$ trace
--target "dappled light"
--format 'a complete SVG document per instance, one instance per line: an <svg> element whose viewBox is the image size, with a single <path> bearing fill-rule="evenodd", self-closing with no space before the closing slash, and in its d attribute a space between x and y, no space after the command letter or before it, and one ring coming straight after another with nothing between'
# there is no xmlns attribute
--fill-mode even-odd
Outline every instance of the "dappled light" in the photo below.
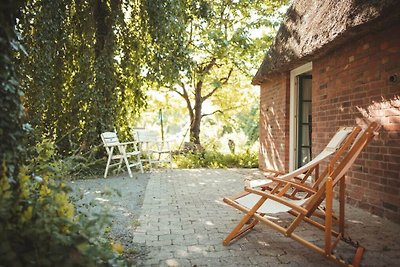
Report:
<svg viewBox="0 0 400 267"><path fill-rule="evenodd" d="M272 107L276 104L272 101L271 106L266 107L264 103L261 107L261 117L263 121L263 131L265 135L261 141L260 146L260 152L263 156L264 161L263 163L263 167L269 169L281 170L285 169L284 164L283 158L285 151L284 143L277 141L281 136L279 135L285 135L284 133L285 129L282 129L279 121L280 117L275 112L274 107Z"/></svg>
<svg viewBox="0 0 400 267"><path fill-rule="evenodd" d="M270 247L272 246L268 243L264 241L258 241L258 245L259 244L265 247Z"/></svg>
<svg viewBox="0 0 400 267"><path fill-rule="evenodd" d="M365 127L368 122L375 121L379 122L382 126L384 130L389 131L395 131L400 129L397 128L400 123L400 95L396 95L391 99L387 99L384 97L381 98L381 101L373 101L369 106L365 108L358 106L356 107L359 112L362 116L362 119L357 120L358 125Z"/></svg>
<svg viewBox="0 0 400 267"><path fill-rule="evenodd" d="M398 89L398 35L385 34L398 24L381 32L392 20L398 23L399 4L394 1L338 1L318 1L296 0L292 3L286 0L209 1L205 0L139 1L87 0L2 0L0 10L0 266L264 266L268 265L331 266L326 260L344 235L343 229L332 233L332 218L349 232L359 235L368 246L367 265L397 266L400 261L399 225L355 207L345 207L349 218L345 222L330 213L331 203L320 209L321 198L337 194L324 185L295 184L306 193L283 191L256 191L250 185L268 174L257 169L286 170L289 165L289 127L292 134L292 69L302 64L325 67L306 71L313 76L313 96L309 110L327 117L311 135L319 140L330 134L330 118L340 118L341 122L352 122L364 128L374 120L382 125L379 135L346 176L344 172L337 176L350 182L347 188L354 195L339 190L340 200L353 201L353 195L363 209L370 208L373 213L397 219L399 212L399 167L400 97ZM297 237L299 232L317 243L327 240L325 249L313 254L288 242L286 237L308 242ZM355 42L371 29L378 38L369 40L353 51L346 43L351 35ZM273 226L276 221L297 231L279 235L260 226L259 221ZM243 217L247 208L230 198L252 198L259 204ZM283 209L269 216L268 208L285 205L286 198L293 198L284 211L290 213L280 218ZM299 125L311 125L311 111L304 115L299 111L296 119ZM346 55L320 62L321 57L335 55L339 45ZM310 224L288 224L290 215L296 215ZM327 231L318 236L309 228L311 224ZM328 104L314 109L314 97ZM329 168L323 175L332 178L338 172ZM234 231L238 239L228 246ZM338 44L321 47L338 38ZM279 25L287 9L285 24ZM310 131L320 122L317 116ZM310 218L317 213L318 223ZM306 200L314 194L315 201ZM392 46L387 36L397 44ZM235 231L244 225L244 231Z"/></svg>
<svg viewBox="0 0 400 267"><path fill-rule="evenodd" d="M350 222L356 224L365 224L363 222L356 220L347 220Z"/></svg>
<svg viewBox="0 0 400 267"><path fill-rule="evenodd" d="M104 198L98 197L94 198L94 200L96 200L102 203L109 202L109 200Z"/></svg>

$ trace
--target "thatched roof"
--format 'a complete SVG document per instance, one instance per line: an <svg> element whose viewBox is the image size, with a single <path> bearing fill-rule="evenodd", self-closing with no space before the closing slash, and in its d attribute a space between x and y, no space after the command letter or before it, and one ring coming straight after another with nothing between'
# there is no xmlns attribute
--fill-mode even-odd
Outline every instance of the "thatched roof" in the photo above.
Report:
<svg viewBox="0 0 400 267"><path fill-rule="evenodd" d="M303 63L314 60L330 51L334 48L353 38L363 35L371 31L375 31L395 22L400 22L400 0L294 0L292 4L289 8L277 34L274 42L264 59L262 64L253 79L252 83L259 86L267 77L270 73L287 71ZM399 30L392 34L400 34Z"/></svg>

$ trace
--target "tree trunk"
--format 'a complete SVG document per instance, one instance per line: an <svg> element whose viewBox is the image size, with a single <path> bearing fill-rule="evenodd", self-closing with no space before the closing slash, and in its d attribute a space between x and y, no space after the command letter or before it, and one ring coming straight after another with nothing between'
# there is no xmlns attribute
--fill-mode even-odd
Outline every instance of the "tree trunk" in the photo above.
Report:
<svg viewBox="0 0 400 267"><path fill-rule="evenodd" d="M191 122L190 133L190 141L197 145L201 145L200 140L200 134L201 116L201 104L197 107L199 111L195 111L195 115L193 121Z"/></svg>
<svg viewBox="0 0 400 267"><path fill-rule="evenodd" d="M210 70L216 65L216 58L212 58L208 64L198 70L198 76L201 77L197 83L195 87L194 93L195 99L194 107L192 108L191 102L187 91L184 84L182 84L183 93L179 91L175 90L178 94L184 98L186 102L188 111L190 118L190 142L194 143L200 150L201 148L200 136L201 120L203 118L202 109L202 103L216 92L218 88L213 89L213 90L204 96L202 96L202 92L203 80L205 75L209 74Z"/></svg>
<svg viewBox="0 0 400 267"><path fill-rule="evenodd" d="M201 93L203 82L199 81L196 86L195 91L194 115L191 119L190 136L190 141L199 146L201 145L200 138L200 131L202 115L202 97Z"/></svg>

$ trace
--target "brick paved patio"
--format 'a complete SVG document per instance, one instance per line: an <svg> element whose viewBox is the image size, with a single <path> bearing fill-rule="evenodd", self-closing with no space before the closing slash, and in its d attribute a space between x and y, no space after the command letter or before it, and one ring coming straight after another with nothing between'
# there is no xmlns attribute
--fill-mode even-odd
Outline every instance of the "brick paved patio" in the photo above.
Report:
<svg viewBox="0 0 400 267"><path fill-rule="evenodd" d="M146 252L138 261L138 266L336 266L320 255L307 249L291 239L285 237L263 224L259 224L247 235L226 247L222 245L222 241L243 215L239 212L222 202L223 197L239 191L243 188L243 180L244 174L248 174L252 170L197 170L183 170L163 171L152 173L146 189L144 200L139 219L140 225L134 230L134 242ZM347 206L346 215L347 232L351 234L352 239L359 240L367 249L362 262L362 266L400 266L400 225L388 221L356 208ZM304 227L299 230L301 234L318 243L322 238L322 233L311 228Z"/></svg>

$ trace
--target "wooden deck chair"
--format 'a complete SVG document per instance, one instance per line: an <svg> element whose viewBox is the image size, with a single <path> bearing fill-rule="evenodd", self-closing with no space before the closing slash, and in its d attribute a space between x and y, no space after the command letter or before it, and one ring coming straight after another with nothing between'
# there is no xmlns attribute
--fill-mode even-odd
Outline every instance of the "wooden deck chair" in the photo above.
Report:
<svg viewBox="0 0 400 267"><path fill-rule="evenodd" d="M134 133L135 133L135 138L139 144L139 148L142 153L148 157L141 160L144 162L149 162L150 172L152 169L152 164L167 163L172 170L172 152L170 146L170 141L166 140L161 140L156 132L144 129L136 129Z"/></svg>
<svg viewBox="0 0 400 267"><path fill-rule="evenodd" d="M137 142L125 142L121 143L118 138L116 132L105 132L101 134L101 138L108 155L107 163L104 175L106 179L109 168L113 166L118 166L118 172L120 171L123 161L127 168L130 177L133 177L131 169L133 167L138 167L143 174L143 169L142 164L140 159L141 153L137 148ZM117 163L111 164L111 160L117 160ZM128 150L128 146L133 148L130 149L132 150Z"/></svg>
<svg viewBox="0 0 400 267"><path fill-rule="evenodd" d="M333 199L333 188L338 184L340 185L339 196L341 203L344 203L344 196L345 175L356 159L362 151L372 139L375 133L379 128L378 124L374 122L370 124L366 130L361 132L354 142L344 154L342 158L338 158L334 165L332 159L325 170L317 179L318 184L317 189L297 182L281 180L276 190L264 191L248 187L242 192L232 197L228 197L224 198L224 202L245 213L245 215L239 223L225 239L222 244L228 245L232 240L241 236L250 230L260 222L265 223L286 236L323 255L327 258L343 266L359 266L365 249L356 243L351 242L356 248L355 255L351 264L346 263L339 256L335 255L333 251L340 241L351 241L351 239L346 239L344 235L344 206L340 206L340 216L339 231L334 230L332 217L333 211L332 203ZM306 222L320 230L324 231L324 245L321 247L307 240L294 232L301 222ZM285 212L295 217L288 226L283 226L266 217L267 214L278 214ZM325 199L325 208L322 220L320 216L314 216L317 209ZM286 193L290 190L298 191L296 196ZM251 224L247 225L245 224L253 217Z"/></svg>
<svg viewBox="0 0 400 267"><path fill-rule="evenodd" d="M286 174L278 171L268 170L267 172L275 174L273 176L269 176L268 179L255 180L256 183L246 183L253 188L258 187L264 191L273 191L277 193L280 187L284 187L289 181L299 183L306 185L316 191L321 181L318 177L325 177L327 174L327 168L319 175L319 168L321 163L325 162L326 159L330 158L329 165L334 166L338 160L346 152L355 139L360 137L361 128L357 126L355 127L341 127L332 138L328 144L321 153L305 165L293 171ZM293 188L285 192L284 196L296 199L296 195L300 190L296 188ZM333 219L339 224L341 229L344 229L344 221L341 221L342 216L333 215ZM323 217L325 212L323 207L318 207L319 212L315 212L315 216ZM344 201L340 201L340 210L344 209ZM310 182L311 175L314 175L314 181Z"/></svg>
<svg viewBox="0 0 400 267"><path fill-rule="evenodd" d="M252 187L261 187L265 189L273 182L281 179L290 181L288 180L300 181L301 183L305 183L310 180L311 176L318 177L319 175L319 169L320 163L324 162L328 158L332 156L336 159L342 155L346 148L347 147L343 147L346 139L350 140L354 140L354 139L360 131L360 127L340 127L339 129L324 149L315 157L311 161L299 168L287 173L282 172L274 170L266 169L262 169L263 173L265 173L266 179L249 180L245 181L245 186Z"/></svg>

